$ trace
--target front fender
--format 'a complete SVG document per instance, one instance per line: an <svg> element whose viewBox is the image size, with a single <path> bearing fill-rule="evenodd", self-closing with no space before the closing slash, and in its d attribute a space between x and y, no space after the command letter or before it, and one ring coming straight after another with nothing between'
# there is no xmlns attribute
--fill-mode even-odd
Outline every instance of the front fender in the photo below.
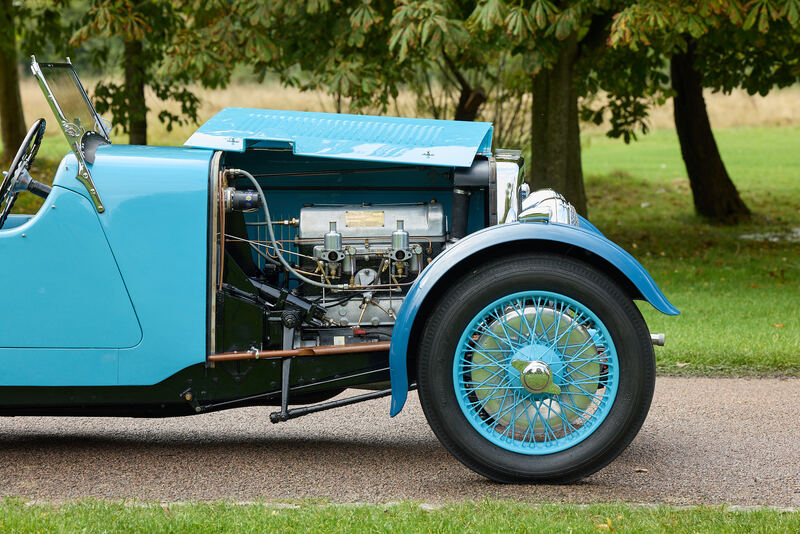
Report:
<svg viewBox="0 0 800 534"><path fill-rule="evenodd" d="M534 245L533 241L550 242L586 250L605 260L627 278L640 293L636 296L645 300L658 310L667 315L676 315L680 312L668 301L643 266L627 252L604 236L584 218L580 227L551 223L513 223L493 226L471 234L443 252L424 270L409 291L397 315L390 348L390 366L392 397L390 415L394 416L401 411L406 401L408 389L407 357L409 338L419 311L434 287L452 268L474 255L492 247L512 242L529 242L528 246Z"/></svg>

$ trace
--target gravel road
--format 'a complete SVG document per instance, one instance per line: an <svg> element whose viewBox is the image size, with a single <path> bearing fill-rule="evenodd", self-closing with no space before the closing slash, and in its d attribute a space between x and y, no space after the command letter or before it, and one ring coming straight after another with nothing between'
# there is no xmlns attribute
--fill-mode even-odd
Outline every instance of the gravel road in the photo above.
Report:
<svg viewBox="0 0 800 534"><path fill-rule="evenodd" d="M579 483L567 486L504 486L491 483L460 465L440 445L426 423L415 393L401 415L389 419L387 398L273 425L268 422L269 408L249 408L192 417L157 420L94 418L0 418L0 495L15 495L38 500L60 500L84 497L157 501L218 500L293 500L301 498L320 498L336 502L383 502L407 499L434 503L487 497L517 499L535 502L591 502L624 501L638 503L767 505L786 507L800 507L800 379L720 379L659 377L654 402L644 427L629 448L609 467Z"/></svg>

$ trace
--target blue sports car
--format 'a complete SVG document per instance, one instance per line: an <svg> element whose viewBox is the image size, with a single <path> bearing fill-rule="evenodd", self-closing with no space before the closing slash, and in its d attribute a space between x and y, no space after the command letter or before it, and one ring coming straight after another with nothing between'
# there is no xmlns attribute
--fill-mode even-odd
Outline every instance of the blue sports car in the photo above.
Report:
<svg viewBox="0 0 800 534"><path fill-rule="evenodd" d="M410 390L417 389L426 417L442 444L459 460L479 474L500 482L571 482L594 472L612 461L633 439L649 411L655 377L653 345L663 343L663 335L652 335L633 300L644 300L665 314L678 314L642 266L580 215L557 192L527 188L520 151L492 149L492 124L226 107L200 127L182 147L118 146L110 143L110 125L97 115L71 63L37 63L31 67L72 150L58 166L51 188L29 175L46 127L42 118L32 126L0 186L0 279L5 279L0 319L0 415L76 415L155 417L187 415L251 405L273 406L272 423L380 397L390 397L390 415L400 413ZM10 214L17 196L28 192L46 199L36 215ZM339 396L347 388L361 390L352 396Z"/></svg>

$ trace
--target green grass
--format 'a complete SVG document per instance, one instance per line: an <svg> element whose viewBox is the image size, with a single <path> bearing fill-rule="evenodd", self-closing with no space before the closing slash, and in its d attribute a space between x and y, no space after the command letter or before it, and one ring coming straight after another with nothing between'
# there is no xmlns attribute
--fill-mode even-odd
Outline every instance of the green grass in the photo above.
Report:
<svg viewBox="0 0 800 534"><path fill-rule="evenodd" d="M115 503L89 500L60 505L50 504L29 505L18 499L5 499L0 505L0 531L11 533L36 532L220 532L343 532L389 532L394 534L424 532L484 532L591 533L604 532L727 533L800 532L800 513L765 509L743 511L714 507L683 508L659 507L639 507L621 504L581 506L569 505L533 505L503 501L453 504L429 511L411 502L389 505L321 505L313 503L284 507L257 504L239 505L224 503L172 505Z"/></svg>
<svg viewBox="0 0 800 534"><path fill-rule="evenodd" d="M716 132L717 141L730 174L754 215L751 222L735 226L712 225L694 215L691 196L674 131L657 131L630 145L600 136L585 138L583 158L592 220L604 233L642 261L666 295L683 313L678 317L665 317L647 305L640 306L652 331L667 333L667 346L656 350L661 373L752 374L800 375L800 242L741 239L742 235L764 233L783 235L800 226L800 127L727 129Z"/></svg>
<svg viewBox="0 0 800 534"><path fill-rule="evenodd" d="M712 225L694 215L690 191L674 130L655 131L630 145L595 134L584 135L583 164L590 204L590 218L606 235L641 260L668 297L683 313L678 317L665 317L647 305L640 306L652 331L667 333L667 346L656 350L661 374L800 375L800 243L741 239L742 234L770 233L784 234L800 226L800 126L721 129L715 135L729 172L754 215L752 221L736 226ZM52 176L60 154L67 150L65 142L54 136L46 139L34 177ZM31 195L21 195L16 212L31 212L38 208L40 201ZM181 144L183 139L164 138L163 143Z"/></svg>

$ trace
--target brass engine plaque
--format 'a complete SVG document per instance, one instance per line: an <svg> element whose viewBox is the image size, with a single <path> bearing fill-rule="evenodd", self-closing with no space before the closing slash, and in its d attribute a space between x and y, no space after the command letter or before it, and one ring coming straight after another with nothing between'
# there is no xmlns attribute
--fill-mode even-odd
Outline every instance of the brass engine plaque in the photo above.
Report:
<svg viewBox="0 0 800 534"><path fill-rule="evenodd" d="M360 210L356 211L346 211L346 227L383 227L384 225L385 216L384 211L371 211Z"/></svg>

